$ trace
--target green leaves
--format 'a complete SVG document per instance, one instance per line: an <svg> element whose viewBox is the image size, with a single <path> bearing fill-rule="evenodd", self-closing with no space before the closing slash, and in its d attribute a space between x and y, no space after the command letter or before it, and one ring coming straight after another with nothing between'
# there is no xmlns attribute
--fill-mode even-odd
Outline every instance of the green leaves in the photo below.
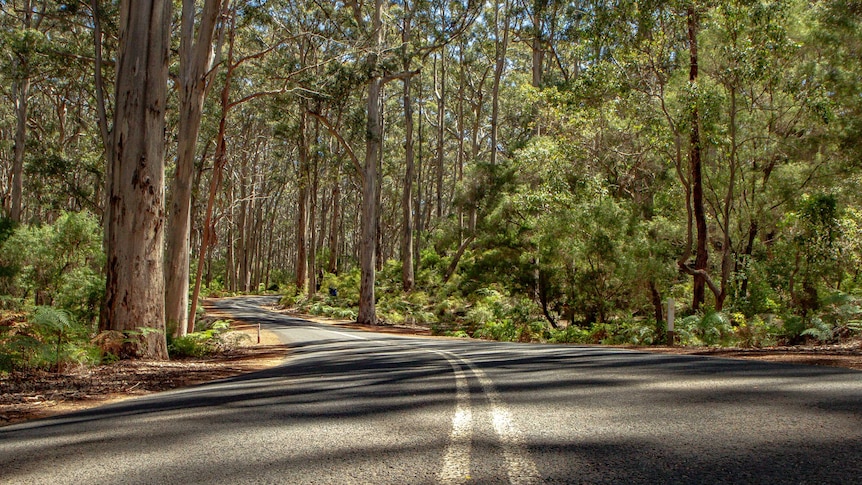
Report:
<svg viewBox="0 0 862 485"><path fill-rule="evenodd" d="M99 273L104 262L101 247L101 231L95 218L87 212L61 214L52 225L34 226L20 226L0 247L0 266L6 267L9 275L0 285L5 285L10 294L23 298L32 297L35 304L49 305L62 303L66 309L74 312L77 317L93 322L100 301L103 282Z"/></svg>
<svg viewBox="0 0 862 485"><path fill-rule="evenodd" d="M59 372L63 364L93 364L99 360L99 352L90 342L88 328L76 321L68 311L48 306L36 306L25 319L18 320L8 327L0 327L0 370L9 370L52 367Z"/></svg>

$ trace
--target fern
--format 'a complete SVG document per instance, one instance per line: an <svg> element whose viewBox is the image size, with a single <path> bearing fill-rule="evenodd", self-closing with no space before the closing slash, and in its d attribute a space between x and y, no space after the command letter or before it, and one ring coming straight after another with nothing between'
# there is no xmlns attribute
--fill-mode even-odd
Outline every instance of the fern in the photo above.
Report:
<svg viewBox="0 0 862 485"><path fill-rule="evenodd" d="M47 306L38 306L35 311L32 318L32 324L42 333L46 333L52 336L56 335L56 347L54 353L54 362L55 370L59 373L60 363L60 356L64 333L68 333L73 329L75 325L69 312L68 311Z"/></svg>
<svg viewBox="0 0 862 485"><path fill-rule="evenodd" d="M811 336L821 342L827 342L833 340L834 336L833 327L827 323L818 318L813 318L812 322L814 326L803 331L801 335Z"/></svg>

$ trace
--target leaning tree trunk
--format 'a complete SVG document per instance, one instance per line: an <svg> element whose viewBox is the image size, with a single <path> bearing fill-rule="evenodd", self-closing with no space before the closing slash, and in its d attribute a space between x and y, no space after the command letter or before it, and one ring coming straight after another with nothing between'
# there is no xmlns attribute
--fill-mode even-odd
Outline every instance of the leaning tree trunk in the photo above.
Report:
<svg viewBox="0 0 862 485"><path fill-rule="evenodd" d="M120 9L120 39L117 59L116 100L112 158L109 168L109 217L106 222L107 266L105 309L101 328L131 333L142 332L143 328L154 328L155 332L141 333L128 348L130 355L166 359L164 288L163 269L164 215L164 152L165 110L171 17L171 2L167 0L123 0Z"/></svg>
<svg viewBox="0 0 862 485"><path fill-rule="evenodd" d="M218 191L221 186L222 179L227 160L226 124L230 103L229 97L231 80L234 70L233 59L235 16L231 14L228 35L228 52L226 62L227 66L224 83L220 95L220 101L221 107L218 134L216 140L216 150L204 218L203 233L200 244L198 264L187 324L187 332L192 333L194 329L198 298L200 293L204 266L203 255L208 253L215 237L215 225L213 221L213 212ZM232 234L233 220L230 214L229 232L226 245L226 285L230 291L235 291L235 278L233 270L233 238ZM232 214L232 199L227 210Z"/></svg>

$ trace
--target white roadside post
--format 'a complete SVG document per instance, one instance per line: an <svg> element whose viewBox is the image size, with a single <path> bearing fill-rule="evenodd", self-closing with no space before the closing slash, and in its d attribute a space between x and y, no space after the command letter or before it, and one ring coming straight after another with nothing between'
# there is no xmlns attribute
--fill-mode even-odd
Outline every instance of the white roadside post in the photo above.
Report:
<svg viewBox="0 0 862 485"><path fill-rule="evenodd" d="M667 345L674 346L674 338L675 334L674 329L675 307L675 303L673 298L668 298L667 324Z"/></svg>

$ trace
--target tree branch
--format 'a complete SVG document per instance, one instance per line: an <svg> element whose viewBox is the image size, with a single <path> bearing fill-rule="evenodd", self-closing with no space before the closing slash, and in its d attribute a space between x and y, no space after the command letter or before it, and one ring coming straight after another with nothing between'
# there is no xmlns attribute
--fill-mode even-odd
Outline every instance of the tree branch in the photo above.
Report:
<svg viewBox="0 0 862 485"><path fill-rule="evenodd" d="M392 81L397 80L405 80L417 75L421 73L421 69L418 69L414 71L405 71L398 73L385 76L382 79L383 84L386 84Z"/></svg>
<svg viewBox="0 0 862 485"><path fill-rule="evenodd" d="M712 280L707 271L703 270L694 269L684 262L678 260L677 264L679 268L682 272L687 274L691 276L699 276L703 277L707 285L710 289L716 298L717 300L721 293L720 289L713 280Z"/></svg>
<svg viewBox="0 0 862 485"><path fill-rule="evenodd" d="M362 167L354 151L347 141L343 138L336 128L326 117L319 113L312 111L308 111L308 114L321 122L327 129L330 134L335 137L348 154L362 184L364 184L364 176Z"/></svg>

